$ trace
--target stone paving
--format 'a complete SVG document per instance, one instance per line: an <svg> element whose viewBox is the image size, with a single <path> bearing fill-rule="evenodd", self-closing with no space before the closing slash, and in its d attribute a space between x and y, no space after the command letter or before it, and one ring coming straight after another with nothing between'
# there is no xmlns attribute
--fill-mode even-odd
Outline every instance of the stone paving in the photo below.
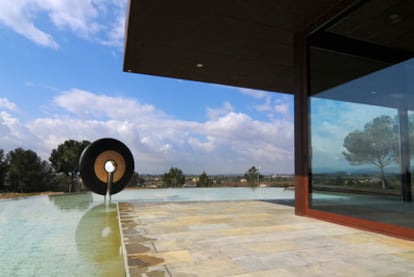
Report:
<svg viewBox="0 0 414 277"><path fill-rule="evenodd" d="M172 276L180 277L199 276L268 277L283 276L356 276L414 276L414 242L363 231L305 217L295 216L293 206L261 201L227 201L225 202L180 202L158 203L119 203L119 210L123 241L126 257L128 276Z"/></svg>

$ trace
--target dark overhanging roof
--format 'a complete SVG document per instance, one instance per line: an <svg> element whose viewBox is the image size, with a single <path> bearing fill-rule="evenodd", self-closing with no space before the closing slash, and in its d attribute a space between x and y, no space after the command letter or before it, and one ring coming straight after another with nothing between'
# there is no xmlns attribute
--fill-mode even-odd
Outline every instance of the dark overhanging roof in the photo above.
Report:
<svg viewBox="0 0 414 277"><path fill-rule="evenodd" d="M296 33L305 31L327 14L344 7L355 1L346 0L286 0L282 1L268 0L255 1L227 0L208 0L204 1L184 0L171 1L151 0L129 0L124 63L124 71L231 85L265 90L292 93L298 88L295 80L294 37Z"/></svg>
<svg viewBox="0 0 414 277"><path fill-rule="evenodd" d="M309 72L310 86L310 93L325 98L336 100L401 109L414 110L414 95L412 91L413 81L408 76L409 68L413 66L414 44L414 2L410 0L402 0L398 1L362 1L340 16L332 20L317 32L311 35L308 41L310 46L309 56L310 64Z"/></svg>

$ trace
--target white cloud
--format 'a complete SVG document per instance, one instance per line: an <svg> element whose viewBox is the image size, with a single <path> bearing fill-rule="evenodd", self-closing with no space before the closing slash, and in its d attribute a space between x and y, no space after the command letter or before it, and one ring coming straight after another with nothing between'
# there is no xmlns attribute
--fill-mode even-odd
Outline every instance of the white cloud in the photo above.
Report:
<svg viewBox="0 0 414 277"><path fill-rule="evenodd" d="M198 138L194 137L189 137L188 142L191 147L197 151L201 151L205 153L213 152L216 149L217 145L217 141L216 137L212 136L206 136L204 141Z"/></svg>
<svg viewBox="0 0 414 277"><path fill-rule="evenodd" d="M9 110L12 111L16 111L18 110L16 104L12 102L6 98L0 98L0 108L4 108Z"/></svg>
<svg viewBox="0 0 414 277"><path fill-rule="evenodd" d="M240 88L240 91L241 93L252 97L258 99L266 98L268 96L269 92L264 91L260 90L257 90L245 88Z"/></svg>
<svg viewBox="0 0 414 277"><path fill-rule="evenodd" d="M104 45L119 47L123 47L124 43L125 27L125 14L124 10L121 10L116 16L115 20L110 25L105 28L107 28L106 33L106 38L102 39L101 42Z"/></svg>
<svg viewBox="0 0 414 277"><path fill-rule="evenodd" d="M67 28L74 33L86 37L99 31L102 27L96 21L99 13L93 3L93 1L81 0L37 0L35 1L40 11L46 11L50 19L55 26L63 30Z"/></svg>
<svg viewBox="0 0 414 277"><path fill-rule="evenodd" d="M287 115L289 112L289 107L287 103L285 103L281 104L275 105L274 110L279 113L282 114Z"/></svg>
<svg viewBox="0 0 414 277"><path fill-rule="evenodd" d="M96 41L104 45L114 46L120 48L123 43L126 1L79 0L16 0L12 1L0 1L0 23L8 27L14 31L41 46L54 49L58 49L59 45L52 33L57 29L61 31L68 31L77 36L85 38L92 41ZM44 16L46 14L51 24L37 24L40 17Z"/></svg>
<svg viewBox="0 0 414 277"><path fill-rule="evenodd" d="M142 137L140 141L143 145L149 145L151 144L151 140L150 137L146 136L144 137Z"/></svg>
<svg viewBox="0 0 414 277"><path fill-rule="evenodd" d="M253 109L261 113L266 112L268 118L273 119L283 117L289 120L293 120L292 119L290 108L292 105L292 98L286 95L277 93L277 94L270 92L265 91L242 88L238 90L244 94L254 98L256 103L259 102L259 104L252 105Z"/></svg>
<svg viewBox="0 0 414 277"><path fill-rule="evenodd" d="M64 92L59 95L54 99L54 103L60 108L62 108L76 116L82 118L91 118L98 119L105 118L110 119L125 120L137 117L146 118L147 114L156 113L155 108L151 105L143 105L132 99L95 94L87 91L74 88ZM162 116L160 113L158 116Z"/></svg>
<svg viewBox="0 0 414 277"><path fill-rule="evenodd" d="M14 127L18 122L17 118L13 118L9 113L2 111L4 112L0 112L1 124L10 128L11 129L13 129L13 125Z"/></svg>
<svg viewBox="0 0 414 277"><path fill-rule="evenodd" d="M225 102L222 108L212 108L208 107L207 110L207 117L210 119L216 119L223 115L224 115L230 112L233 112L234 110L233 106L228 102Z"/></svg>
<svg viewBox="0 0 414 277"><path fill-rule="evenodd" d="M222 107L206 109L206 113L212 115L204 122L174 119L151 105L145 105L131 98L109 96L78 89L71 89L56 96L52 102L59 113L52 117L40 117L21 124L18 119L7 113L3 112L0 126L3 136L0 141L3 145L10 144L13 140L34 150L44 159L48 159L52 149L68 139L85 140L93 141L102 137L111 137L122 140L133 152L137 171L141 173L162 173L172 166L183 168L184 172L200 174L204 169L208 174L225 173L243 173L253 165L261 165L265 172L293 172L293 126L289 121L279 120L264 122L252 119L249 115L235 111L230 103L225 103ZM10 138L7 142L4 137ZM25 137L20 136L24 133Z"/></svg>
<svg viewBox="0 0 414 277"><path fill-rule="evenodd" d="M0 1L0 23L1 23L10 28L19 34L25 37L39 45L54 49L58 49L58 45L51 35L41 30L34 25L33 20L33 14L32 10L35 4L35 1L16 0L14 1Z"/></svg>
<svg viewBox="0 0 414 277"><path fill-rule="evenodd" d="M174 152L173 147L171 144L165 144L161 146L160 149L161 152Z"/></svg>
<svg viewBox="0 0 414 277"><path fill-rule="evenodd" d="M273 109L271 101L271 97L267 96L268 97L264 97L264 103L255 106L255 109L260 112L269 112L273 111Z"/></svg>
<svg viewBox="0 0 414 277"><path fill-rule="evenodd" d="M30 131L25 125L20 122L18 118L7 112L1 110L0 115L0 134L1 132L0 140L0 144L3 150L7 152L16 148L20 147L26 149L35 149L41 152L45 149L44 148L36 135L30 132Z"/></svg>

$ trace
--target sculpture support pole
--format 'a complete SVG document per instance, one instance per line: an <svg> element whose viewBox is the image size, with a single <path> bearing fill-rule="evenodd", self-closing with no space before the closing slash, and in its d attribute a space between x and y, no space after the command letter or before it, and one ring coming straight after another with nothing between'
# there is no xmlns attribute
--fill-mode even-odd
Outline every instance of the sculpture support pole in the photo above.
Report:
<svg viewBox="0 0 414 277"><path fill-rule="evenodd" d="M117 169L117 164L116 162L112 160L108 160L104 165L104 168L107 173L107 190L104 199L107 205L111 204L111 191L113 180L114 173ZM106 198L108 195L108 201L107 203Z"/></svg>
<svg viewBox="0 0 414 277"><path fill-rule="evenodd" d="M107 204L111 204L111 190L113 179L113 172L108 172L107 187L107 191L105 197L105 203L106 201L106 200L107 195L109 200Z"/></svg>

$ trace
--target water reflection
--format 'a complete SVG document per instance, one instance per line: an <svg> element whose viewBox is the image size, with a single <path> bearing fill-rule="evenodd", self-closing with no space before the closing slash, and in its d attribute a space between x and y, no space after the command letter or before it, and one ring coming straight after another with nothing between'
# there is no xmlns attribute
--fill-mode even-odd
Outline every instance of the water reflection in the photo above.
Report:
<svg viewBox="0 0 414 277"><path fill-rule="evenodd" d="M103 196L88 192L49 196L40 196L14 200L0 200L0 276L124 276L123 259L120 249L120 236L115 205L107 207L103 204ZM293 199L293 191L288 191L278 188L259 188L253 194L250 189L242 188L195 188L187 189L125 190L114 196L113 201L126 202L130 201L151 202L180 201L196 201L250 199ZM142 237L135 240L135 245L129 244L128 247L136 247L145 254L147 250L141 241L149 239ZM149 276L158 276L156 271L144 272ZM140 276L145 273L134 271L131 276ZM140 262L149 262L145 259Z"/></svg>
<svg viewBox="0 0 414 277"><path fill-rule="evenodd" d="M93 198L92 193L88 192L84 193L76 193L57 195L49 195L48 197L51 202L58 208L62 210L72 210L74 209L82 211L86 210L90 207L93 202Z"/></svg>
<svg viewBox="0 0 414 277"><path fill-rule="evenodd" d="M112 204L108 206L102 204L97 206L96 206L83 215L76 229L75 236L76 245L79 253L81 256L91 261L100 263L122 258L121 253L120 235L117 218L116 204Z"/></svg>
<svg viewBox="0 0 414 277"><path fill-rule="evenodd" d="M0 276L124 276L123 260L120 250L120 237L115 204L107 208L102 204L102 198L95 199L91 193L80 193L55 196L41 196L9 201L0 201Z"/></svg>

